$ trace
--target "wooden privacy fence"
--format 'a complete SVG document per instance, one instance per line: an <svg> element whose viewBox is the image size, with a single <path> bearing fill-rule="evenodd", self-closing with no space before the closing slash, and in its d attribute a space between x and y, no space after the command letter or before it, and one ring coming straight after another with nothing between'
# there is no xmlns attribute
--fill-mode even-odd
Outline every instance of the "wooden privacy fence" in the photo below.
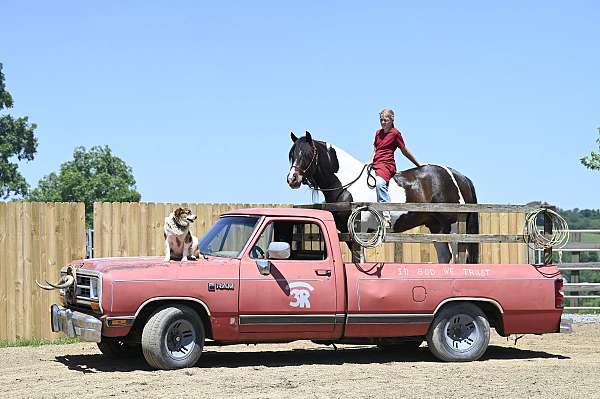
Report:
<svg viewBox="0 0 600 399"><path fill-rule="evenodd" d="M56 338L61 335L51 332L49 307L53 303L57 303L59 299L56 291L45 291L38 288L34 281L57 280L60 268L72 260L85 257L85 212L83 203L43 203L21 202L0 202L0 340L10 340L36 338Z"/></svg>
<svg viewBox="0 0 600 399"><path fill-rule="evenodd" d="M200 238L209 229L222 213L239 208L264 207L287 207L292 205L278 204L212 204L190 203L120 203L98 202L94 204L94 214L93 257L123 256L164 256L164 223L165 217L176 208L181 206L190 208L198 217L191 227L192 233Z"/></svg>

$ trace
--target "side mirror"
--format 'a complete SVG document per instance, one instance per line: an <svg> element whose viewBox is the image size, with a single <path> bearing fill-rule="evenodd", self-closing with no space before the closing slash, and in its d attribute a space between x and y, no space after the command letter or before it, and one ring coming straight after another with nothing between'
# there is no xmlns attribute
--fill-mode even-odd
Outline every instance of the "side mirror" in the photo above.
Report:
<svg viewBox="0 0 600 399"><path fill-rule="evenodd" d="M267 259L287 259L291 256L290 244L286 242L278 242L274 241L269 244L267 251Z"/></svg>

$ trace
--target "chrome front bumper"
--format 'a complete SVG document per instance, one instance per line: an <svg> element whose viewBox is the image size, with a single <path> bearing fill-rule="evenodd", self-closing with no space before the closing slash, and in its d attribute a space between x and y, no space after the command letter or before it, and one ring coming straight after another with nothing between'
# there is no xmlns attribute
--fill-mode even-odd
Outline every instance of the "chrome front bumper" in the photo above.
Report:
<svg viewBox="0 0 600 399"><path fill-rule="evenodd" d="M568 319L563 317L561 317L560 328L560 333L571 333L572 331L572 326L573 322L572 319Z"/></svg>
<svg viewBox="0 0 600 399"><path fill-rule="evenodd" d="M92 316L65 308L55 304L51 305L51 323L53 332L63 332L69 337L73 337L81 339L82 341L99 342L101 341L101 334L102 322L98 319Z"/></svg>

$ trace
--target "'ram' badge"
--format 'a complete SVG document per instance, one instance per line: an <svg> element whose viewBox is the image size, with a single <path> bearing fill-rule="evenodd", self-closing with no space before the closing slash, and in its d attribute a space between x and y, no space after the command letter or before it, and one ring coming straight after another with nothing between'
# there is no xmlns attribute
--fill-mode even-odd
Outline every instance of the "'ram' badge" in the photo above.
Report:
<svg viewBox="0 0 600 399"><path fill-rule="evenodd" d="M209 282L208 285L208 291L213 292L217 290L234 290L234 283L230 282Z"/></svg>

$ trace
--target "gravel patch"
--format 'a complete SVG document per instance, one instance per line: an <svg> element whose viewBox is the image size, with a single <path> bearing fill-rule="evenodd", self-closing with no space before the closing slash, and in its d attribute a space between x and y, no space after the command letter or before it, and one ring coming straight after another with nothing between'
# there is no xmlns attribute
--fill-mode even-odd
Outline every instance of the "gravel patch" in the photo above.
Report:
<svg viewBox="0 0 600 399"><path fill-rule="evenodd" d="M568 314L564 313L562 316L563 319L572 320L574 324L575 323L579 323L583 324L590 323L600 323L600 314Z"/></svg>

